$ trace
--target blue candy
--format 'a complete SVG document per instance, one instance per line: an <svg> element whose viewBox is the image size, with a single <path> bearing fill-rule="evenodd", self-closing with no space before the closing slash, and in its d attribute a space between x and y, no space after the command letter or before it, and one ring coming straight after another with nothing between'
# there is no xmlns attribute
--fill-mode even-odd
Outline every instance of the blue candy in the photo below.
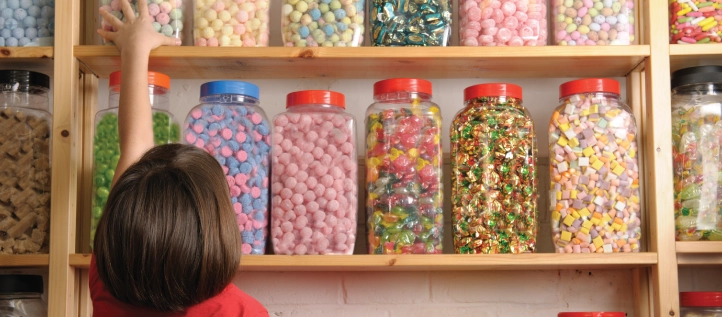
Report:
<svg viewBox="0 0 722 317"><path fill-rule="evenodd" d="M240 171L238 167L231 167L233 168L229 168L229 175L235 175L239 173L240 173Z"/></svg>
<svg viewBox="0 0 722 317"><path fill-rule="evenodd" d="M254 241L254 235L252 232L248 231L242 231L241 234L243 243L253 243Z"/></svg>
<svg viewBox="0 0 722 317"><path fill-rule="evenodd" d="M240 118L244 118L247 114L248 116L248 109L245 107L237 107L236 110L240 116L243 116Z"/></svg>
<svg viewBox="0 0 722 317"><path fill-rule="evenodd" d="M230 168L238 168L240 164L238 160L234 157L231 156L226 159L226 166L228 166Z"/></svg>
<svg viewBox="0 0 722 317"><path fill-rule="evenodd" d="M257 231L256 231L254 236L255 240L259 240L257 241L263 240L263 231L259 230ZM261 221L264 219L257 219L255 216L256 220ZM255 215L261 215L262 217L262 213L258 213Z"/></svg>
<svg viewBox="0 0 722 317"><path fill-rule="evenodd" d="M334 34L335 32L335 31L332 25L328 24L327 24L323 26L323 30L326 35L326 36L330 36Z"/></svg>
<svg viewBox="0 0 722 317"><path fill-rule="evenodd" d="M339 9L334 10L334 14L336 18L336 20L340 20L347 16L345 10L339 8Z"/></svg>
<svg viewBox="0 0 722 317"><path fill-rule="evenodd" d="M17 9L14 11L13 18L19 21L21 21L27 17L27 11L24 9Z"/></svg>
<svg viewBox="0 0 722 317"><path fill-rule="evenodd" d="M250 173L252 169L252 165L247 162L245 162L240 165L239 170L242 172L240 173L246 174Z"/></svg>
<svg viewBox="0 0 722 317"><path fill-rule="evenodd" d="M29 28L34 28L37 26L36 22L36 18L31 16L28 16L23 19L23 23L24 27Z"/></svg>
<svg viewBox="0 0 722 317"><path fill-rule="evenodd" d="M5 19L9 19L13 18L14 12L14 10L9 8L4 8L0 13L1 16Z"/></svg>
<svg viewBox="0 0 722 317"><path fill-rule="evenodd" d="M361 1L357 1L355 4L357 12L364 12L365 7L364 0L359 0Z"/></svg>
<svg viewBox="0 0 722 317"><path fill-rule="evenodd" d="M20 39L18 43L18 46L27 46L32 41L26 37L24 37Z"/></svg>
<svg viewBox="0 0 722 317"><path fill-rule="evenodd" d="M258 199L255 199L252 204L252 207L257 210L261 210L264 209L265 204L262 200ZM253 217L257 220L263 220L264 216L263 213L258 213ZM258 217L259 214L261 219L258 219L259 215Z"/></svg>
<svg viewBox="0 0 722 317"><path fill-rule="evenodd" d="M13 37L14 37L18 39L25 37L25 30L22 28L16 28L12 30Z"/></svg>
<svg viewBox="0 0 722 317"><path fill-rule="evenodd" d="M226 158L220 155L218 155L217 157L216 155L216 160L218 161L220 165L224 165L226 164L225 161L226 163Z"/></svg>
<svg viewBox="0 0 722 317"><path fill-rule="evenodd" d="M37 39L37 33L38 33L37 29L31 28L27 28L25 31L25 37L26 37L31 40L34 40L36 37Z"/></svg>
<svg viewBox="0 0 722 317"><path fill-rule="evenodd" d="M307 26L302 26L298 29L298 33L301 38L307 38L310 32Z"/></svg>
<svg viewBox="0 0 722 317"><path fill-rule="evenodd" d="M20 8L25 9L27 9L32 6L32 0L21 0L20 3Z"/></svg>
<svg viewBox="0 0 722 317"><path fill-rule="evenodd" d="M46 28L40 28L38 31L38 37L47 37L51 36L51 35L50 31Z"/></svg>
<svg viewBox="0 0 722 317"><path fill-rule="evenodd" d="M213 115L219 116L223 114L224 112L224 107L220 105L214 105L211 111Z"/></svg>
<svg viewBox="0 0 722 317"><path fill-rule="evenodd" d="M232 151L237 152L239 149L240 151L240 144L236 141L234 140L230 140L227 144Z"/></svg>
<svg viewBox="0 0 722 317"><path fill-rule="evenodd" d="M5 39L1 37L0 38L0 47L5 46Z"/></svg>
<svg viewBox="0 0 722 317"><path fill-rule="evenodd" d="M236 204L238 202L237 197L232 197L231 200L232 204Z"/></svg>
<svg viewBox="0 0 722 317"><path fill-rule="evenodd" d="M11 47L17 47L18 45L18 41L17 39L13 37L10 37L6 39L6 46Z"/></svg>
<svg viewBox="0 0 722 317"><path fill-rule="evenodd" d="M247 138L245 142L241 145L241 148L247 153L252 151L254 146L247 141L251 138Z"/></svg>
<svg viewBox="0 0 722 317"><path fill-rule="evenodd" d="M249 214L250 214L253 210L252 206L248 205L243 205L242 208L243 213L248 215Z"/></svg>
<svg viewBox="0 0 722 317"><path fill-rule="evenodd" d="M266 126L262 124L258 124L260 125L256 126L256 132L257 132L263 136L267 136L269 133L269 128ZM333 29L332 27L331 29Z"/></svg>
<svg viewBox="0 0 722 317"><path fill-rule="evenodd" d="M330 4L332 0L322 0L322 3L329 4Z"/></svg>
<svg viewBox="0 0 722 317"><path fill-rule="evenodd" d="M43 6L41 9L41 17L46 18L53 18L54 16L54 8L47 6Z"/></svg>
<svg viewBox="0 0 722 317"><path fill-rule="evenodd" d="M5 28L13 30L14 29L18 28L19 24L18 21L12 18L8 18L10 19L6 19L5 24Z"/></svg>
<svg viewBox="0 0 722 317"><path fill-rule="evenodd" d="M248 194L242 194L241 198L240 199L241 204L246 205L250 205L252 201L252 199L250 195Z"/></svg>
<svg viewBox="0 0 722 317"><path fill-rule="evenodd" d="M7 0L0 0L0 10L7 8Z"/></svg>
<svg viewBox="0 0 722 317"><path fill-rule="evenodd" d="M340 32L344 32L348 27L348 25L344 23L340 22L338 22L337 21L336 26L339 31Z"/></svg>
<svg viewBox="0 0 722 317"><path fill-rule="evenodd" d="M311 17L313 21L317 21L321 16L321 11L317 8L313 8L315 9L310 10L309 14ZM303 37L305 37L304 35ZM300 32L300 29L299 30Z"/></svg>
<svg viewBox="0 0 722 317"><path fill-rule="evenodd" d="M222 129L221 125L217 123L212 123L208 126L208 130L214 131L218 131Z"/></svg>
<svg viewBox="0 0 722 317"><path fill-rule="evenodd" d="M20 7L20 1L18 0L7 0L7 7L14 10Z"/></svg>
<svg viewBox="0 0 722 317"><path fill-rule="evenodd" d="M1 29L0 32L0 36L4 39L6 40L12 37L12 31L8 29Z"/></svg>
<svg viewBox="0 0 722 317"><path fill-rule="evenodd" d="M34 5L27 9L28 11L28 15L36 18L40 17L41 11L40 7Z"/></svg>

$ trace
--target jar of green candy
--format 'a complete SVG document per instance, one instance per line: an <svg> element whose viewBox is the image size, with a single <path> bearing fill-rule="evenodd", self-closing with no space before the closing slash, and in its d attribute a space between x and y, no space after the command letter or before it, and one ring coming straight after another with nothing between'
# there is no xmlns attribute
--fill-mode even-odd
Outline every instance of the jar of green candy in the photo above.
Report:
<svg viewBox="0 0 722 317"><path fill-rule="evenodd" d="M702 66L678 70L672 74L672 125L675 213L676 225L676 241L690 241L703 240L722 241L722 162L721 158L722 132L722 66Z"/></svg>
<svg viewBox="0 0 722 317"><path fill-rule="evenodd" d="M536 169L537 149L533 122L529 113L522 105L522 88L516 85L501 83L474 85L464 90L465 107L455 116L451 129L452 214L455 252L464 254L517 253L530 253L535 251L538 222Z"/></svg>
<svg viewBox="0 0 722 317"><path fill-rule="evenodd" d="M449 46L451 41L452 5L452 0L372 0L369 7L370 12L371 42L374 46Z"/></svg>
<svg viewBox="0 0 722 317"><path fill-rule="evenodd" d="M109 87L109 100L108 109L100 111L95 116L95 125L93 163L93 187L91 225L91 248L98 222L101 216L111 188L111 184L120 155L120 149L118 127L118 111L120 95L121 71L110 74ZM179 142L180 128L169 111L170 79L167 75L155 72L148 72L148 77L150 100L152 109L154 138L156 145Z"/></svg>

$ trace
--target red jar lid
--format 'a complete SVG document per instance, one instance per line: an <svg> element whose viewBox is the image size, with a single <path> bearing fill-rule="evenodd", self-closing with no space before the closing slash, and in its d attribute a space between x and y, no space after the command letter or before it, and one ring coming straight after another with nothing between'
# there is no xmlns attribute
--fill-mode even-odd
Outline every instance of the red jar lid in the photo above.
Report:
<svg viewBox="0 0 722 317"><path fill-rule="evenodd" d="M680 292L680 306L685 307L722 307L722 292Z"/></svg>
<svg viewBox="0 0 722 317"><path fill-rule="evenodd" d="M431 95L432 93L432 83L426 80L411 78L395 78L379 81L374 84L374 95L403 91L410 92L424 93Z"/></svg>
<svg viewBox="0 0 722 317"><path fill-rule="evenodd" d="M616 80L603 78L591 78L589 79L583 79L567 82L561 85L559 89L559 98L561 98L575 94L598 92L605 92L609 93L620 94L620 84Z"/></svg>
<svg viewBox="0 0 722 317"><path fill-rule="evenodd" d="M486 96L493 97L499 97L503 96L516 98L518 99L522 99L522 88L517 85L505 83L489 83L487 84L481 84L468 87L464 90L464 101Z"/></svg>
<svg viewBox="0 0 722 317"><path fill-rule="evenodd" d="M149 85L159 86L170 90L170 80L169 76L161 73L149 71L148 74L148 81ZM117 86L121 84L121 71L117 71L110 74L109 87Z"/></svg>
<svg viewBox="0 0 722 317"><path fill-rule="evenodd" d="M563 312L558 314L558 317L625 317L627 313L621 312Z"/></svg>
<svg viewBox="0 0 722 317"><path fill-rule="evenodd" d="M300 91L289 93L287 96L287 103L286 108L300 105L319 104L326 104L340 107L345 109L345 96L342 94L337 92L325 90L306 90L304 91Z"/></svg>

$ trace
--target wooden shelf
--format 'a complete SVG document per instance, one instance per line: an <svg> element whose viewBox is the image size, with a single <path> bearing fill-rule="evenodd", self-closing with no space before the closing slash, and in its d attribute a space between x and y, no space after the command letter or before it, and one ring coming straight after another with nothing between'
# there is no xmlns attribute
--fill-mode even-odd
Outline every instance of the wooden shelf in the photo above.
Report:
<svg viewBox="0 0 722 317"><path fill-rule="evenodd" d="M684 266L707 265L722 265L722 242L718 241L701 241L687 242L677 241L676 244L677 259L678 265Z"/></svg>
<svg viewBox="0 0 722 317"><path fill-rule="evenodd" d="M711 44L709 45L692 45L670 44L670 68L672 72L681 69L689 67L709 65L722 65L722 45Z"/></svg>
<svg viewBox="0 0 722 317"><path fill-rule="evenodd" d="M40 72L52 76L53 70L53 61L54 47L0 47L0 69L20 69Z"/></svg>
<svg viewBox="0 0 722 317"><path fill-rule="evenodd" d="M369 255L327 256L295 256L277 255L243 256L240 267L244 271L454 271L473 270L486 271L509 270L546 270L569 269L613 269L647 267L657 264L657 253L634 253L626 254L616 253L614 254L531 254L515 255L508 254L486 255ZM88 268L90 261L90 254L72 254L70 258L70 265L79 268Z"/></svg>
<svg viewBox="0 0 722 317"><path fill-rule="evenodd" d="M45 254L40 255L0 255L0 267L47 267L49 264L49 255Z"/></svg>
<svg viewBox="0 0 722 317"><path fill-rule="evenodd" d="M565 47L557 46L531 47L387 47L323 48L262 47L256 48L214 47L160 47L151 54L150 69L164 73L173 78L315 78L319 77L354 78L419 77L428 78L537 77L621 77L629 73L650 54L650 47L646 45L626 46ZM107 78L110 73L120 68L120 57L116 48L109 46L76 46L73 53L83 64L101 78Z"/></svg>

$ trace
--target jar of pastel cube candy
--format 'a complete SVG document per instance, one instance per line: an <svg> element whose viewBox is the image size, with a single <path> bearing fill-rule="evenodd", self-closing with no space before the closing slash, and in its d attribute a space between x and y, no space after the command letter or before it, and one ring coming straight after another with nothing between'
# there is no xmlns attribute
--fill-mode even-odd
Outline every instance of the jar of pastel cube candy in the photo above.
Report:
<svg viewBox="0 0 722 317"><path fill-rule="evenodd" d="M594 78L571 81L560 86L560 106L554 111L549 124L549 150L551 185L549 195L553 242L557 253L592 253L639 252L641 235L640 178L638 158L637 129L634 116L630 108L620 100L620 86L617 80Z"/></svg>
<svg viewBox="0 0 722 317"><path fill-rule="evenodd" d="M295 91L287 95L286 112L277 115L273 121L274 129L272 159L273 164L272 187L272 216L271 233L275 254L353 254L357 230L358 184L355 119L345 111L345 97L340 93L322 90Z"/></svg>
<svg viewBox="0 0 722 317"><path fill-rule="evenodd" d="M111 189L112 182L120 155L120 147L118 125L118 111L120 99L121 77L121 72L117 71L110 74L109 85L109 96L107 109L99 111L95 117L95 126L93 144L93 189L90 240L92 248L96 228L101 217ZM156 145L179 142L180 128L169 111L170 105L169 101L170 95L170 78L165 74L154 72L148 72L148 86L152 111L152 118L154 137L154 141Z"/></svg>
<svg viewBox="0 0 722 317"><path fill-rule="evenodd" d="M680 292L680 299L681 317L717 317L722 316L722 292Z"/></svg>
<svg viewBox="0 0 722 317"><path fill-rule="evenodd" d="M579 46L590 45L629 45L635 43L635 27L634 0L553 0L553 12L552 16L555 35L554 44L559 45Z"/></svg>
<svg viewBox="0 0 722 317"><path fill-rule="evenodd" d="M190 18L191 0L147 0L148 6L148 12L153 22L153 26L157 32L169 37L180 38L184 46L190 42ZM109 12L120 20L124 20L124 14L121 4L121 0L99 0L100 8ZM101 28L110 31L116 31L114 27L107 21L100 16ZM130 0L131 7L137 16L137 0ZM100 38L101 44L112 45L112 42L106 42Z"/></svg>
<svg viewBox="0 0 722 317"><path fill-rule="evenodd" d="M290 0L284 0L282 8L282 31L284 46L309 47L315 47L319 46L330 47L334 46L341 47L354 47L362 45L364 33L365 0L312 0L308 1Z"/></svg>
<svg viewBox="0 0 722 317"><path fill-rule="evenodd" d="M194 16L193 35L195 46L220 46L249 47L268 46L269 36L268 20L270 1L266 0L194 0L195 5Z"/></svg>
<svg viewBox="0 0 722 317"><path fill-rule="evenodd" d="M0 46L14 47L33 46L54 46L55 18L55 0L7 0L5 1L0 1Z"/></svg>
<svg viewBox="0 0 722 317"><path fill-rule="evenodd" d="M200 104L192 109L186 118L183 133L185 143L204 149L219 161L228 183L232 203L242 238L242 254L264 254L266 245L268 216L271 137L268 119L259 104L259 89L255 84L239 81L215 81L201 85Z"/></svg>
<svg viewBox="0 0 722 317"><path fill-rule="evenodd" d="M397 78L380 81L374 84L374 103L366 110L366 147L367 229L369 254L442 254L443 212L441 127L442 119L438 105L432 101L432 86L430 82L422 79Z"/></svg>
<svg viewBox="0 0 722 317"><path fill-rule="evenodd" d="M516 85L503 83L493 83L470 86L464 90L465 107L457 113L451 127L451 191L454 244L454 252L463 254L518 253L533 253L536 248L538 222L536 169L537 151L534 125L530 114L522 104L522 88Z"/></svg>
<svg viewBox="0 0 722 317"><path fill-rule="evenodd" d="M375 0L370 2L369 7L370 14L371 42L373 46L446 46L451 45L452 31L452 0Z"/></svg>
<svg viewBox="0 0 722 317"><path fill-rule="evenodd" d="M0 205L0 237L3 241L0 245L0 255L15 254L47 254L49 247L49 224L51 181L51 160L50 156L51 144L52 114L48 96L51 81L47 75L30 71L14 70L0 70Z"/></svg>
<svg viewBox="0 0 722 317"><path fill-rule="evenodd" d="M461 21L459 25L460 39L460 44L464 46L543 46L547 44L547 0L493 0L489 1L461 0L459 16Z"/></svg>

